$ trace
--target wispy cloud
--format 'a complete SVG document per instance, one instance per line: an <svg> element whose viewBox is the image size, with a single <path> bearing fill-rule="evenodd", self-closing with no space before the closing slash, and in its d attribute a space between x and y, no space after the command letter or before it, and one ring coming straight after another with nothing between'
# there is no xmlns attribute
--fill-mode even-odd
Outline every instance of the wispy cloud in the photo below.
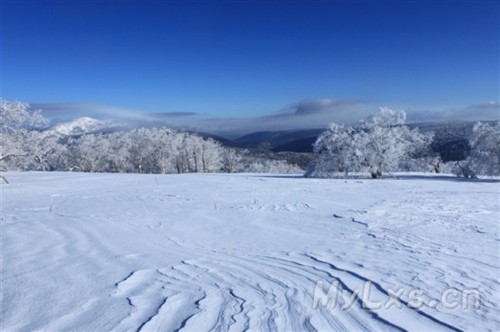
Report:
<svg viewBox="0 0 500 332"><path fill-rule="evenodd" d="M45 115L51 118L64 120L84 116L92 116L105 119L119 121L127 125L156 126L167 126L179 129L194 130L222 133L229 135L245 134L253 131L286 130L317 128L325 128L331 121L342 122L348 122L355 121L363 116L360 107L367 103L360 100L345 100L326 98L306 99L292 103L270 115L251 117L209 117L193 112L171 112L143 113L132 109L96 104L74 103L31 103L32 109L41 109Z"/></svg>
<svg viewBox="0 0 500 332"><path fill-rule="evenodd" d="M325 126L331 121L344 122L351 122L356 120L363 116L367 109L368 102L363 100L336 99L324 98L319 98L315 99L305 99L291 104L287 106L279 112L274 114L262 117L265 121L273 120L278 121L285 121L301 123L307 126L312 123L316 123L320 121L326 121Z"/></svg>
<svg viewBox="0 0 500 332"><path fill-rule="evenodd" d="M308 99L299 101L286 106L279 111L273 114L257 117L235 118L214 118L206 119L203 123L207 130L226 134L237 133L243 134L254 131L277 131L301 129L326 128L330 122L335 122L348 123L356 121L367 114L369 108L366 101L358 100L340 100L325 98L319 99Z"/></svg>
<svg viewBox="0 0 500 332"><path fill-rule="evenodd" d="M195 112L163 112L159 113L150 113L150 116L162 119L160 118L171 118L190 117L194 116L199 115L199 114Z"/></svg>
<svg viewBox="0 0 500 332"><path fill-rule="evenodd" d="M349 124L354 123L377 110L380 105L360 99L343 99L320 98L316 99L306 99L294 102L269 115L250 117L208 117L199 113L191 112L170 112L144 113L132 109L94 104L66 103L31 103L32 109L41 109L46 116L57 119L62 120L84 116L88 116L117 121L125 126L166 126L171 128L215 133L226 136L234 137L256 131L277 131L301 129L325 128L332 122ZM472 104L463 107L427 109L423 108L397 108L407 111L409 122L451 121L456 120L474 121L481 120L500 120L500 102L496 101Z"/></svg>
<svg viewBox="0 0 500 332"><path fill-rule="evenodd" d="M40 109L44 115L50 118L72 118L84 116L95 116L116 119L115 118L133 120L144 120L153 119L151 116L128 108L118 107L98 104L78 103L31 103L31 109Z"/></svg>
<svg viewBox="0 0 500 332"><path fill-rule="evenodd" d="M420 109L408 109L407 112L409 121L414 122L427 122L450 121L485 121L500 120L500 102L496 101L490 101L482 103L478 103L459 108L458 107L432 110Z"/></svg>
<svg viewBox="0 0 500 332"><path fill-rule="evenodd" d="M489 101L487 102L478 104L474 104L467 107L466 108L466 109L471 110L490 110L497 111L497 113L500 109L500 101Z"/></svg>
<svg viewBox="0 0 500 332"><path fill-rule="evenodd" d="M320 98L316 99L308 99L302 100L298 102L293 103L285 109L295 115L302 116L310 115L314 114L327 113L337 112L341 108L347 106L357 105L367 103L362 100L342 100L326 98Z"/></svg>

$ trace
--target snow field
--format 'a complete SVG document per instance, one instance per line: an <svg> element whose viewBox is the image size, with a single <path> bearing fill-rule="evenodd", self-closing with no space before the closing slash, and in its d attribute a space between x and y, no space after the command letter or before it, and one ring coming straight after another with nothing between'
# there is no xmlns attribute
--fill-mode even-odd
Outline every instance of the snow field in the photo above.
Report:
<svg viewBox="0 0 500 332"><path fill-rule="evenodd" d="M35 173L7 173L11 184L2 186L2 330L9 331L47 330L191 331L228 330L310 331L395 330L500 330L499 289L499 225L500 195L498 181L462 181L452 177L409 176L402 179L306 179L301 177L248 174L227 175L211 174L158 175L58 173ZM351 296L370 284L370 300L388 303L394 291L401 290L401 304L375 310L365 308L366 298L353 296L353 305L347 309L314 303L333 282L338 284L344 295ZM480 307L446 308L441 295L448 289L478 291L481 295ZM417 309L409 308L410 292L415 289L422 290L425 304ZM323 293L318 293L317 282L323 282Z"/></svg>

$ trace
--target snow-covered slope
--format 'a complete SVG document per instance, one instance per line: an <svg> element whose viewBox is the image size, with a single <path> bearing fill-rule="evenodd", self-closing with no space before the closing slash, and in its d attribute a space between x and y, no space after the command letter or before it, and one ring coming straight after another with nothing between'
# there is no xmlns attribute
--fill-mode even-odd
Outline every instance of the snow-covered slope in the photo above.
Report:
<svg viewBox="0 0 500 332"><path fill-rule="evenodd" d="M52 134L67 136L80 135L95 132L106 128L110 126L110 122L87 117L83 117L66 122L59 123L47 129L46 132Z"/></svg>
<svg viewBox="0 0 500 332"><path fill-rule="evenodd" d="M11 184L2 186L2 330L7 331L29 331L39 329L49 331L172 331L181 329L188 331L260 331L461 330L499 330L499 185L494 182L468 182L446 177L369 180L312 179L250 175L158 175L46 173L7 174ZM479 307L474 307L474 295L468 303L462 300L464 292L480 295ZM420 294L423 305L415 304L415 294ZM373 307L375 301L382 304L382 308ZM351 303L342 308L333 304ZM453 308L448 304L458 302L458 307Z"/></svg>

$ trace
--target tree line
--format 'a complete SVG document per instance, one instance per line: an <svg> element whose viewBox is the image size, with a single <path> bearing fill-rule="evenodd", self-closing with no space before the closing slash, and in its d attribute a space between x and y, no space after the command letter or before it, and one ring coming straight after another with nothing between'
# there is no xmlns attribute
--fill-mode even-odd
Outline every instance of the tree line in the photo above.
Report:
<svg viewBox="0 0 500 332"><path fill-rule="evenodd" d="M150 173L163 174L171 173L250 172L283 173L301 173L301 169L282 160L273 160L255 157L243 150L225 147L211 138L203 138L195 134L177 131L166 128L141 128L110 133L86 134L75 136L58 135L46 129L48 122L39 111L32 111L28 103L0 101L0 132L1 138L0 171L14 170ZM388 172L407 171L454 173L459 176L471 178L486 175L500 176L500 122L477 123L469 136L470 153L464 161L443 163L431 148L433 133L420 133L419 128L409 129L406 125L406 114L382 107L378 112L364 119L356 126L349 126L333 123L318 138L314 144L314 157L306 172L307 177L335 177L358 173L369 174L372 178L377 178Z"/></svg>
<svg viewBox="0 0 500 332"><path fill-rule="evenodd" d="M147 173L165 174L169 173L218 172L279 172L284 173L301 171L297 167L280 160L265 160L252 158L246 151L225 147L211 138L203 138L195 134L177 131L166 128L140 128L127 131L120 131L111 133L85 134L77 136L64 136L45 130L48 122L39 111L31 111L28 103L0 101L0 117L2 121L0 126L1 142L0 164L1 170L17 170L105 172Z"/></svg>

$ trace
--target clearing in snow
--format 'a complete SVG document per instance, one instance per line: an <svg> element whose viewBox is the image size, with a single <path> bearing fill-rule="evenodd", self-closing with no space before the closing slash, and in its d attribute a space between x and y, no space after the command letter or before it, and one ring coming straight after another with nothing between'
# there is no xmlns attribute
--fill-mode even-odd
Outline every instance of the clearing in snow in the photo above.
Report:
<svg viewBox="0 0 500 332"><path fill-rule="evenodd" d="M91 331L115 330L126 331L208 331L277 330L281 331L438 330L500 330L499 289L499 184L494 181L465 181L452 177L411 176L400 179L366 180L324 179L250 174L228 175L214 174L160 175L50 173L10 173L10 185L2 185L2 330Z"/></svg>

